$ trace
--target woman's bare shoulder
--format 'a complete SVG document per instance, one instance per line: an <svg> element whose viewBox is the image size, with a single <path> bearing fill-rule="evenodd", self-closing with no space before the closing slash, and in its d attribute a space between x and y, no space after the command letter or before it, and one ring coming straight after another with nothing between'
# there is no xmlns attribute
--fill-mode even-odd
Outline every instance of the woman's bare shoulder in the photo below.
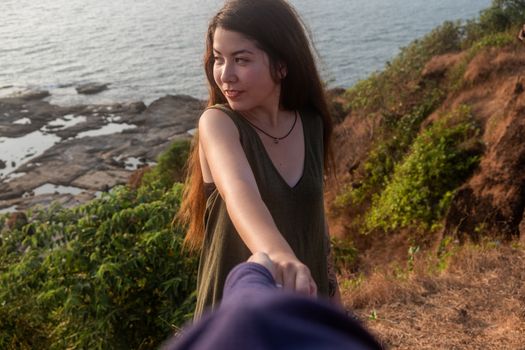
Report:
<svg viewBox="0 0 525 350"><path fill-rule="evenodd" d="M226 112L221 109L217 108L208 108L200 116L198 125L199 133L200 137L224 137L239 136L238 130L235 124L231 118Z"/></svg>

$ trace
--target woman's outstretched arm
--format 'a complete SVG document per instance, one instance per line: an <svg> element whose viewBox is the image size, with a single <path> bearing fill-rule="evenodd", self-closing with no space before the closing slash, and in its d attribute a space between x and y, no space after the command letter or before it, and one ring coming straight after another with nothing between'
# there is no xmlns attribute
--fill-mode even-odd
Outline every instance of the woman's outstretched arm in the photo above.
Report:
<svg viewBox="0 0 525 350"><path fill-rule="evenodd" d="M310 274L308 267L298 260L294 252L279 231L268 209L261 198L253 173L240 143L238 130L233 122L223 111L216 109L209 109L204 112L199 121L199 146L205 159L201 159L201 163L208 168L218 190L226 204L229 215L241 238L252 253L260 251L268 254L277 267L277 282L282 284L285 289L295 290L307 294L316 295L316 286Z"/></svg>

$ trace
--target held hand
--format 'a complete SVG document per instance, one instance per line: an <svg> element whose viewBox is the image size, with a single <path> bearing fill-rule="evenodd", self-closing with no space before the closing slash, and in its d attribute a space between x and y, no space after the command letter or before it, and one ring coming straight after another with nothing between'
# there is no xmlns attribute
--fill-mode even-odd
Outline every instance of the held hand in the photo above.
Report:
<svg viewBox="0 0 525 350"><path fill-rule="evenodd" d="M282 253L270 254L270 258L273 262L275 266L276 276L276 282L282 285L285 290L295 291L306 295L315 296L317 295L317 286L310 273L309 268L300 261L292 254Z"/></svg>
<svg viewBox="0 0 525 350"><path fill-rule="evenodd" d="M256 252L246 261L250 262L257 263L263 266L268 270L269 270L275 281L277 274L276 268L274 264L267 254L263 252Z"/></svg>

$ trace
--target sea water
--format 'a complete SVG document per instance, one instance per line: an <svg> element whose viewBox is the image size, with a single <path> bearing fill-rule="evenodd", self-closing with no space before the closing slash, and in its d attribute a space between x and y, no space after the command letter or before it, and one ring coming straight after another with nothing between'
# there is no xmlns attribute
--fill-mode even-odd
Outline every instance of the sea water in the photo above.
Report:
<svg viewBox="0 0 525 350"><path fill-rule="evenodd" d="M0 5L0 97L28 87L49 90L52 95L46 99L59 104L119 102L141 100L148 103L167 94L183 94L204 98L206 94L205 79L202 68L202 58L206 28L209 18L222 6L223 0L90 0L1 0ZM320 57L323 78L331 86L349 87L360 79L366 78L372 71L379 70L399 52L399 48L422 36L444 21L473 18L490 5L489 0L291 0L310 29ZM91 82L110 83L109 90L91 96L78 95L74 89L76 85Z"/></svg>

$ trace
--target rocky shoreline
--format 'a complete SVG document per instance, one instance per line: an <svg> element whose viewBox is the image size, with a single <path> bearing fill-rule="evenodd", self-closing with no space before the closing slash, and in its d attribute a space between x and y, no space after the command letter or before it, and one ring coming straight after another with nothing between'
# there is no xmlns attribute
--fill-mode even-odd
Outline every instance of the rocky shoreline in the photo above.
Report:
<svg viewBox="0 0 525 350"><path fill-rule="evenodd" d="M154 163L159 153L175 140L189 138L188 131L194 128L198 117L204 107L204 102L189 96L167 96L157 99L148 106L141 102L100 105L80 105L65 107L54 105L42 100L50 94L40 91L17 96L0 98L0 177L0 212L24 210L37 206L47 206L54 202L69 207L88 201L115 185L126 183L130 175L137 167Z"/></svg>

